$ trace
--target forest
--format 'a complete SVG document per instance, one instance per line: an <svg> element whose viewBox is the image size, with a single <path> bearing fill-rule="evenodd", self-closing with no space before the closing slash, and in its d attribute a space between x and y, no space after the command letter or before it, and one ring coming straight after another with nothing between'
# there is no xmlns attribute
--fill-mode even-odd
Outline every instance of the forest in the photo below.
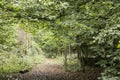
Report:
<svg viewBox="0 0 120 80"><path fill-rule="evenodd" d="M120 0L0 0L0 80L120 80Z"/></svg>

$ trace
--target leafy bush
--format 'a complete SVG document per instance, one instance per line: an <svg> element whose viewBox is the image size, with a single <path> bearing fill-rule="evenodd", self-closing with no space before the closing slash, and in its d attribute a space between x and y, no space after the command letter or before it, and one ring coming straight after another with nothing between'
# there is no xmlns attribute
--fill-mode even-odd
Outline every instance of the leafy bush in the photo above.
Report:
<svg viewBox="0 0 120 80"><path fill-rule="evenodd" d="M22 70L26 70L27 68L27 70L31 68L32 68L32 66L43 61L44 60L44 56L42 55L31 55L33 56L27 55L23 57L19 57L15 54L6 52L7 53L0 53L0 66L1 64L0 69L0 73L9 74L7 73L11 74L9 73L14 73L18 72Z"/></svg>

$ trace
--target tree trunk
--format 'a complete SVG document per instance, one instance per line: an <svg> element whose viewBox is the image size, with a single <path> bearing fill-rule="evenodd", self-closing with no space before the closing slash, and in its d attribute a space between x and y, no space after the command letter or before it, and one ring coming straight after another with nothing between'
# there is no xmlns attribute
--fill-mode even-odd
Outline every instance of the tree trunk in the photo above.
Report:
<svg viewBox="0 0 120 80"><path fill-rule="evenodd" d="M84 55L83 51L81 47L78 47L77 52L78 61L80 69L84 72L85 72L85 66L84 59Z"/></svg>
<svg viewBox="0 0 120 80"><path fill-rule="evenodd" d="M68 66L67 61L67 48L64 53L64 62L65 70L67 70L67 64Z"/></svg>

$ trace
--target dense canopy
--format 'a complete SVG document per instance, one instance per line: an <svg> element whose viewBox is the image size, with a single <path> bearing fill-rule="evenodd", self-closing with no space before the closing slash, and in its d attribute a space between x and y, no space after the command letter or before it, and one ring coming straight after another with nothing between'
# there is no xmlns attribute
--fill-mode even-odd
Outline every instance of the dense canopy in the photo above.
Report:
<svg viewBox="0 0 120 80"><path fill-rule="evenodd" d="M47 54L49 53L55 56L64 53L65 59L66 60L67 54L77 54L77 57L81 66L78 67L83 71L86 65L86 61L85 63L86 58L99 58L99 60L95 64L99 64L103 71L100 78L102 80L118 80L120 79L119 75L120 75L120 25L120 0L1 0L0 3L0 51L7 51L9 52L13 50L18 48L19 42L17 41L18 31L16 31L20 28L23 29L27 33L32 35L34 43L38 46ZM64 63L67 64L66 62Z"/></svg>

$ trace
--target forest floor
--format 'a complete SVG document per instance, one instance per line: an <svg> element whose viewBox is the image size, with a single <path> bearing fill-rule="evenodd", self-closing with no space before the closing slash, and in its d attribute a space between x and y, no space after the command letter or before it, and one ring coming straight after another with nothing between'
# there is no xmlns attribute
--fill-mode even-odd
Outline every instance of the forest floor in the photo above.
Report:
<svg viewBox="0 0 120 80"><path fill-rule="evenodd" d="M31 70L24 72L23 72L16 74L12 74L12 76L10 75L6 77L4 77L1 79L0 80L97 80L97 78L99 75L99 70L96 69L95 71L95 68L87 70L85 73L78 71L80 72L65 71L62 63L54 59L45 59L43 63L42 64L38 64L31 69Z"/></svg>

